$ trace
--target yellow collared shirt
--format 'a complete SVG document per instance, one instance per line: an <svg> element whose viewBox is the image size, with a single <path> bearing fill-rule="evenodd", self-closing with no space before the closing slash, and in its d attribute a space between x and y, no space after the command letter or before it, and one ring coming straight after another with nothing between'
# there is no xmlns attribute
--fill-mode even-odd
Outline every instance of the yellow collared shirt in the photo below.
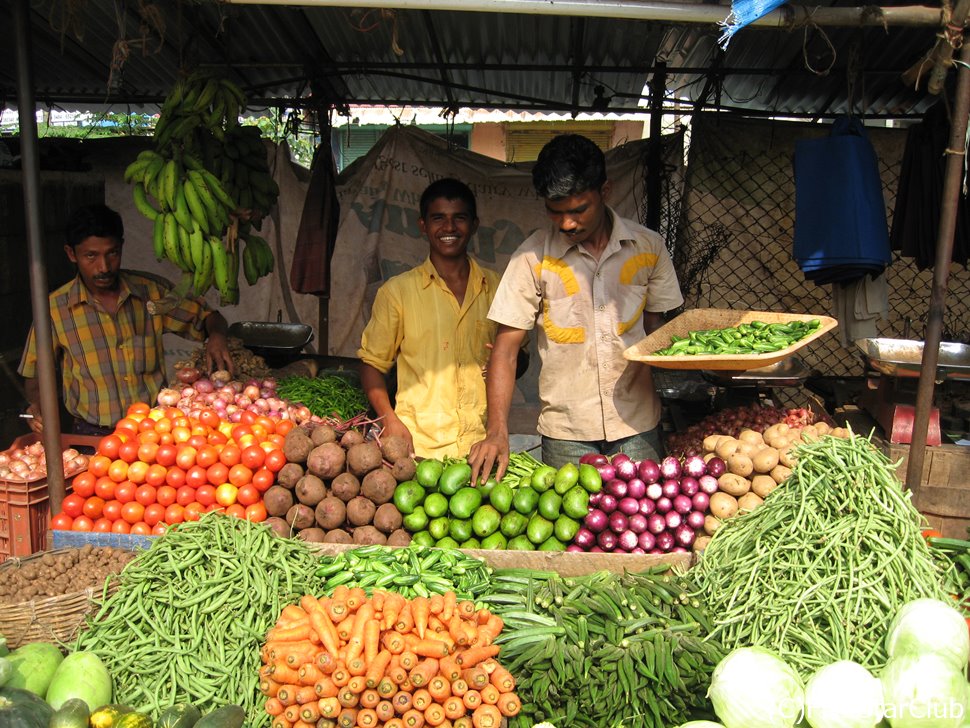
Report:
<svg viewBox="0 0 970 728"><path fill-rule="evenodd" d="M461 306L428 258L418 267L389 279L377 292L369 321L363 333L358 358L384 374L397 362L397 387L395 412L411 432L416 456L421 457L459 457L467 455L471 445L485 436L486 406L485 384L482 372L489 355L486 345L494 342L497 325L486 317L498 284L499 274L482 267L469 257L471 267L467 289Z"/></svg>

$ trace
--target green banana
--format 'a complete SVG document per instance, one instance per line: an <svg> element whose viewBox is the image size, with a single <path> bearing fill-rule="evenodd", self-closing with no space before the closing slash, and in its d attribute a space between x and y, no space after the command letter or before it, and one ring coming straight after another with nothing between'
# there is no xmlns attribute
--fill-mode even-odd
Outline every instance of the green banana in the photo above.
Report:
<svg viewBox="0 0 970 728"><path fill-rule="evenodd" d="M222 205L230 210L234 210L236 205L233 199L226 191L223 185L215 174L206 170L202 170L201 174L205 185L207 189L215 199L222 203Z"/></svg>
<svg viewBox="0 0 970 728"><path fill-rule="evenodd" d="M218 234L225 223L221 204L213 196L210 192L202 174L194 170L188 170L188 177L194 187L194 191L203 207L207 216L209 233Z"/></svg>
<svg viewBox="0 0 970 728"><path fill-rule="evenodd" d="M197 113L192 113L191 115L184 117L174 124L172 135L176 140L184 140L190 135L193 130L201 124L203 120L201 115Z"/></svg>
<svg viewBox="0 0 970 728"><path fill-rule="evenodd" d="M214 236L209 236L208 241L212 253L213 273L215 286L223 299L228 299L230 295L231 282L230 279L230 257L228 252L220 239Z"/></svg>
<svg viewBox="0 0 970 728"><path fill-rule="evenodd" d="M151 203L147 197L145 189L143 184L139 182L133 186L133 197L134 203L139 212L147 218L153 221L156 220L160 213Z"/></svg>
<svg viewBox="0 0 970 728"><path fill-rule="evenodd" d="M204 169L205 167L202 161L192 154L183 153L182 160L184 166L187 170L200 171Z"/></svg>
<svg viewBox="0 0 970 728"><path fill-rule="evenodd" d="M123 175L123 178L126 183L131 183L134 179L143 175L145 170L149 163L149 161L139 158L132 162L127 166Z"/></svg>
<svg viewBox="0 0 970 728"><path fill-rule="evenodd" d="M187 203L185 196L184 185L178 182L175 194L175 203L172 209L181 228L183 228L186 232L190 232L192 228L192 223L194 216Z"/></svg>
<svg viewBox="0 0 970 728"><path fill-rule="evenodd" d="M205 234L216 231L210 229L209 220L205 207L201 201L191 177L187 176L182 183L183 195L188 208L195 223L199 225ZM192 224L187 225L187 232L192 231Z"/></svg>
<svg viewBox="0 0 970 728"><path fill-rule="evenodd" d="M189 233L189 248L193 269L197 271L203 264L203 250L209 247L205 241L205 235L198 223L195 223L191 233Z"/></svg>
<svg viewBox="0 0 970 728"><path fill-rule="evenodd" d="M185 83L181 80L177 80L163 102L161 109L162 116L172 113L181 104L185 88Z"/></svg>
<svg viewBox="0 0 970 728"><path fill-rule="evenodd" d="M166 163L162 175L161 189L163 196L159 198L169 210L174 210L176 203L176 194L177 180L179 176L178 163L175 159L169 159Z"/></svg>
<svg viewBox="0 0 970 728"><path fill-rule="evenodd" d="M145 189L154 197L161 202L164 198L162 193L159 190L159 183L162 177L161 173L165 169L166 161L163 157L159 156L146 165L142 179Z"/></svg>
<svg viewBox="0 0 970 728"><path fill-rule="evenodd" d="M209 107L216 95L216 91L221 87L217 78L208 78L202 87L197 99L192 107L197 112L202 112Z"/></svg>
<svg viewBox="0 0 970 728"><path fill-rule="evenodd" d="M226 113L225 101L220 97L213 102L212 110L206 116L204 126L210 129L214 127L221 127Z"/></svg>
<svg viewBox="0 0 970 728"><path fill-rule="evenodd" d="M162 261L166 256L164 241L165 218L168 216L164 213L160 213L156 218L153 225L153 250L156 260Z"/></svg>
<svg viewBox="0 0 970 728"><path fill-rule="evenodd" d="M245 279L250 286L255 285L260 277L259 265L257 259L256 247L248 237L242 255L242 264Z"/></svg>
<svg viewBox="0 0 970 728"><path fill-rule="evenodd" d="M230 80L223 77L219 81L224 90L234 97L239 107L244 108L247 102L243 91L234 83Z"/></svg>
<svg viewBox="0 0 970 728"><path fill-rule="evenodd" d="M165 255L171 262L184 271L188 271L186 265L182 260L179 248L179 225L173 213L164 213L164 226L163 243Z"/></svg>
<svg viewBox="0 0 970 728"><path fill-rule="evenodd" d="M186 266L187 271L192 272L195 268L191 250L191 246L190 233L183 227L180 224L177 228L178 239L178 243L180 258Z"/></svg>
<svg viewBox="0 0 970 728"><path fill-rule="evenodd" d="M213 282L213 254L210 246L203 238L201 249L201 263L197 266L194 274L193 285L194 291L196 296L202 296L211 286Z"/></svg>

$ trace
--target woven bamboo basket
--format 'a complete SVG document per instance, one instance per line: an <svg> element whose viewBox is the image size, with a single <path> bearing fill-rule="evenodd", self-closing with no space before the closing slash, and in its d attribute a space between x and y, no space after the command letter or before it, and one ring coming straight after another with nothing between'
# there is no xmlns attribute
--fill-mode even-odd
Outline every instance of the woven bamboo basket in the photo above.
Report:
<svg viewBox="0 0 970 728"><path fill-rule="evenodd" d="M692 309L681 314L626 350L624 354L625 359L647 363L654 367L691 370L747 370L772 364L784 359L837 326L837 320L829 316L808 314L794 314L754 311L742 311L727 309ZM693 331L728 328L754 321L769 323L789 323L795 321L810 321L818 318L821 325L816 331L788 347L774 352L759 354L731 355L679 355L661 356L654 353L671 345L672 336L682 337Z"/></svg>
<svg viewBox="0 0 970 728"><path fill-rule="evenodd" d="M8 647L12 649L31 642L43 641L58 644L69 643L77 634L86 616L98 608L104 595L104 587L88 587L80 591L20 603L0 605L0 633L6 638ZM59 549L32 555L24 558L12 557L0 564L0 571L19 568L23 564L48 554L56 554L73 549ZM117 587L117 580L112 578L107 595L113 594Z"/></svg>

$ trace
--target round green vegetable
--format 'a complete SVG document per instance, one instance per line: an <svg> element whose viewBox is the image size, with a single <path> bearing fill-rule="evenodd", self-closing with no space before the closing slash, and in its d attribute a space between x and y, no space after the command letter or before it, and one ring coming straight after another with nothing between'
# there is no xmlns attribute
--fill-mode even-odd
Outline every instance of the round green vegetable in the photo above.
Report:
<svg viewBox="0 0 970 728"><path fill-rule="evenodd" d="M50 643L44 642L27 643L15 650L6 658L14 669L5 686L27 690L44 699L56 671L64 658L58 647Z"/></svg>
<svg viewBox="0 0 970 728"><path fill-rule="evenodd" d="M76 651L62 660L54 674L46 694L46 700L55 710L72 698L78 698L84 701L91 711L112 701L112 681L108 670L98 655L88 651Z"/></svg>
<svg viewBox="0 0 970 728"><path fill-rule="evenodd" d="M0 688L0 725L4 728L47 728L54 711L46 702L31 691L7 686Z"/></svg>
<svg viewBox="0 0 970 728"><path fill-rule="evenodd" d="M472 528L476 536L480 538L484 538L489 536L498 530L502 516L495 508L490 505L484 505L478 508L472 517Z"/></svg>
<svg viewBox="0 0 970 728"><path fill-rule="evenodd" d="M415 479L423 488L435 488L443 471L444 467L441 461L434 459L421 460L416 466Z"/></svg>
<svg viewBox="0 0 970 728"><path fill-rule="evenodd" d="M393 495L393 502L402 515L407 515L412 513L416 507L422 503L425 497L426 491L418 482L409 480L398 484L395 489Z"/></svg>
<svg viewBox="0 0 970 728"><path fill-rule="evenodd" d="M734 650L719 663L713 673L708 694L717 715L727 728L792 728L801 718L804 702L803 684L797 673L774 653L761 647L742 647Z"/></svg>
<svg viewBox="0 0 970 728"><path fill-rule="evenodd" d="M551 520L557 519L560 515L563 498L555 491L550 489L541 494L537 505L538 513L545 518Z"/></svg>
<svg viewBox="0 0 970 728"><path fill-rule="evenodd" d="M454 495L460 489L470 484L471 476L471 467L466 463L459 462L448 465L443 471L438 480L438 487L440 492L447 496Z"/></svg>
<svg viewBox="0 0 970 728"><path fill-rule="evenodd" d="M470 519L461 519L455 518L450 520L449 530L449 534L456 542L461 543L471 538L473 533L472 528L472 523Z"/></svg>
<svg viewBox="0 0 970 728"><path fill-rule="evenodd" d="M448 511L448 499L440 493L432 493L427 495L424 502L423 507L428 517L434 519L446 515Z"/></svg>
<svg viewBox="0 0 970 728"><path fill-rule="evenodd" d="M449 503L449 510L452 516L461 519L469 519L479 507L482 501L482 497L481 493L478 489L471 487L462 487L451 496Z"/></svg>

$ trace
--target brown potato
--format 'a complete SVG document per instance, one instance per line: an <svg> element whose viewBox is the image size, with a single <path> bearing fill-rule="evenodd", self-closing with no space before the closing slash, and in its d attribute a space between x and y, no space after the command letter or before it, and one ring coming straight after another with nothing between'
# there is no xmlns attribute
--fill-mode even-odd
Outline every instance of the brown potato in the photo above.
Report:
<svg viewBox="0 0 970 728"><path fill-rule="evenodd" d="M345 432L340 439L340 443L343 448L348 450L354 445L359 444L364 442L364 438L362 433L355 429L350 429Z"/></svg>
<svg viewBox="0 0 970 728"><path fill-rule="evenodd" d="M735 455L743 455L750 458L759 450L764 446L762 445L747 441L740 441Z"/></svg>
<svg viewBox="0 0 970 728"><path fill-rule="evenodd" d="M297 538L309 543L323 543L327 533L322 529L317 527L311 527L300 530L296 535Z"/></svg>
<svg viewBox="0 0 970 728"><path fill-rule="evenodd" d="M707 535L701 535L696 538L693 545L693 551L700 552L704 551L709 544L711 540L711 536Z"/></svg>
<svg viewBox="0 0 970 728"><path fill-rule="evenodd" d="M783 483L792 473L791 469L783 465L779 464L769 474L772 479L779 484Z"/></svg>
<svg viewBox="0 0 970 728"><path fill-rule="evenodd" d="M408 457L395 461L392 466L391 472L397 482L402 482L413 479L416 473L416 463L412 458Z"/></svg>
<svg viewBox="0 0 970 728"><path fill-rule="evenodd" d="M315 521L314 509L302 504L295 504L289 510L286 515L286 521L294 530L301 530L313 526Z"/></svg>
<svg viewBox="0 0 970 728"><path fill-rule="evenodd" d="M376 510L373 520L373 524L381 533L389 534L402 527L402 515L393 503L385 503Z"/></svg>
<svg viewBox="0 0 970 728"><path fill-rule="evenodd" d="M384 459L393 464L399 460L410 457L410 448L406 440L402 437L394 435L390 435L381 441L381 451Z"/></svg>
<svg viewBox="0 0 970 728"><path fill-rule="evenodd" d="M779 463L779 453L774 447L764 447L753 455L752 461L754 472L759 473L768 473Z"/></svg>
<svg viewBox="0 0 970 728"><path fill-rule="evenodd" d="M314 446L318 446L327 443L337 441L336 433L333 427L324 423L319 423L310 433L310 437Z"/></svg>
<svg viewBox="0 0 970 728"><path fill-rule="evenodd" d="M285 538L290 537L292 530L289 524L282 518L274 516L266 519L263 523L267 526L278 536Z"/></svg>
<svg viewBox="0 0 970 728"><path fill-rule="evenodd" d="M721 491L730 495L736 498L745 494L750 490L751 482L746 478L734 473L724 473L724 474L718 478L718 486Z"/></svg>
<svg viewBox="0 0 970 728"><path fill-rule="evenodd" d="M751 475L754 469L752 459L746 455L737 453L729 457L726 464L729 472L746 478Z"/></svg>
<svg viewBox="0 0 970 728"><path fill-rule="evenodd" d="M718 529L722 525L722 521L712 515L705 515L704 530L707 535L713 535Z"/></svg>
<svg viewBox="0 0 970 728"><path fill-rule="evenodd" d="M369 525L365 525L354 529L353 534L353 543L365 545L372 544L378 544L385 545L388 538L373 526Z"/></svg>
<svg viewBox="0 0 970 728"><path fill-rule="evenodd" d="M750 492L738 499L738 508L741 513L752 511L763 504L764 500L752 492Z"/></svg>
<svg viewBox="0 0 970 728"><path fill-rule="evenodd" d="M372 523L376 511L376 507L374 503L365 497L357 496L347 504L347 519L353 526L362 526Z"/></svg>
<svg viewBox="0 0 970 728"><path fill-rule="evenodd" d="M763 474L757 474L751 480L751 491L764 500L779 484L769 475Z"/></svg>
<svg viewBox="0 0 970 728"><path fill-rule="evenodd" d="M764 440L762 434L756 430L748 429L743 429L737 438L743 442L747 442L756 445L764 445Z"/></svg>
<svg viewBox="0 0 970 728"><path fill-rule="evenodd" d="M349 544L353 543L353 539L350 533L342 529L334 529L326 533L324 540L325 543L330 543Z"/></svg>
<svg viewBox="0 0 970 728"><path fill-rule="evenodd" d="M724 492L718 492L711 495L709 508L712 516L720 521L733 517L738 512L738 501L732 496Z"/></svg>
<svg viewBox="0 0 970 728"><path fill-rule="evenodd" d="M298 481L294 488L294 494L299 502L309 506L314 507L327 496L327 490L325 485L321 479L310 473L308 473Z"/></svg>
<svg viewBox="0 0 970 728"><path fill-rule="evenodd" d="M269 516L285 516L288 511L294 504L294 500L292 492L288 489L279 485L272 485L263 495L264 505Z"/></svg>
<svg viewBox="0 0 970 728"><path fill-rule="evenodd" d="M353 446L347 451L346 456L347 467L349 471L359 478L361 478L371 471L381 467L382 463L382 454L379 446L373 442L365 442Z"/></svg>
<svg viewBox="0 0 970 728"><path fill-rule="evenodd" d="M293 463L305 463L313 447L312 441L303 429L299 427L295 427L284 437L283 451L288 462Z"/></svg>
<svg viewBox="0 0 970 728"><path fill-rule="evenodd" d="M359 495L361 485L357 477L348 472L343 472L331 481L331 493L346 503Z"/></svg>
<svg viewBox="0 0 970 728"><path fill-rule="evenodd" d="M411 535L403 529L397 529L388 536L386 545L396 547L408 546L411 541Z"/></svg>
<svg viewBox="0 0 970 728"><path fill-rule="evenodd" d="M301 464L289 462L277 473L276 483L291 490L299 480L305 474L305 470Z"/></svg>
<svg viewBox="0 0 970 728"><path fill-rule="evenodd" d="M397 486L397 481L389 469L383 468L370 471L366 474L361 482L360 494L371 501L376 505L381 505L390 501Z"/></svg>
<svg viewBox="0 0 970 728"><path fill-rule="evenodd" d="M726 461L729 457L737 452L740 442L733 438L725 437L717 445L715 449L716 455Z"/></svg>
<svg viewBox="0 0 970 728"><path fill-rule="evenodd" d="M320 444L310 452L307 458L307 471L323 479L332 479L339 475L345 469L347 453L341 446L334 442Z"/></svg>

